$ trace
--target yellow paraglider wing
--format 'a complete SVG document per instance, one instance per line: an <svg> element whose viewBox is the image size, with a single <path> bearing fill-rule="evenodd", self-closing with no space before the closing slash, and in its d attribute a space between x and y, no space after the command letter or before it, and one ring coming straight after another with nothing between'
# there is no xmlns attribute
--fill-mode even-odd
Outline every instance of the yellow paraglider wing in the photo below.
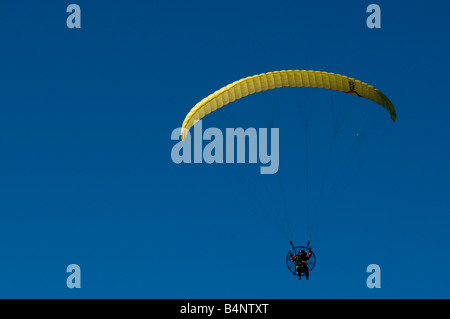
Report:
<svg viewBox="0 0 450 319"><path fill-rule="evenodd" d="M195 105L186 116L182 125L181 134L183 142L190 128L194 125L195 121L199 120L208 114L236 100L255 93L267 90L284 87L311 87L328 89L351 94L371 100L385 108L390 114L393 121L396 121L396 112L393 105L383 93L369 84L360 81L346 76L325 72L318 71L298 70L283 70L256 75L241 79L226 86L208 96Z"/></svg>

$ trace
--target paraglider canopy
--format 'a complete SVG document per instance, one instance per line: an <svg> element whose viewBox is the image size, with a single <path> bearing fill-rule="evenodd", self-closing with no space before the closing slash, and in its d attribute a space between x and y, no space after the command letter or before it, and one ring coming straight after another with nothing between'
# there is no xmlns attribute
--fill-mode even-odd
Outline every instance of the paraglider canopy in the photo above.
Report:
<svg viewBox="0 0 450 319"><path fill-rule="evenodd" d="M226 105L246 96L263 91L284 87L310 87L327 89L346 93L371 100L385 108L390 114L392 120L395 121L397 117L395 109L390 100L380 91L371 85L349 77L337 74L327 72L307 70L282 70L251 76L234 82L209 95L194 106L186 116L183 122L181 130L181 138L184 141L189 129L199 120L208 114Z"/></svg>

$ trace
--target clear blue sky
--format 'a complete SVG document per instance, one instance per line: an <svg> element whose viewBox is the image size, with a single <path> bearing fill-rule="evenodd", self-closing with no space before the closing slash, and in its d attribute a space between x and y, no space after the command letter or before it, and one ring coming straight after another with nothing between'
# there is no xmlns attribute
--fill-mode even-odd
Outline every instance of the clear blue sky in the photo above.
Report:
<svg viewBox="0 0 450 319"><path fill-rule="evenodd" d="M382 9L382 29L368 29L366 23L368 1L132 1L3 1L0 6L0 111L0 297L7 298L417 298L449 298L450 176L448 76L450 69L448 2L411 1L375 1ZM398 119L385 136L370 170L365 170L349 185L338 212L331 212L321 223L321 233L313 243L318 262L310 280L300 282L286 270L284 259L290 245L267 219L259 217L243 194L245 188L227 175L227 166L201 164L175 165L171 160L171 134L194 104L220 87L246 76L282 69L313 69L348 75L370 83L388 95L397 109ZM65 286L67 265L74 263L81 266L83 288L71 290ZM73 2L81 6L81 30L66 28L66 7ZM381 266L381 289L366 288L366 267L374 263ZM288 175L297 168L281 158L280 171ZM294 237L301 244L306 235L300 226ZM215 125L216 116L203 126ZM294 209L290 214L302 214Z"/></svg>

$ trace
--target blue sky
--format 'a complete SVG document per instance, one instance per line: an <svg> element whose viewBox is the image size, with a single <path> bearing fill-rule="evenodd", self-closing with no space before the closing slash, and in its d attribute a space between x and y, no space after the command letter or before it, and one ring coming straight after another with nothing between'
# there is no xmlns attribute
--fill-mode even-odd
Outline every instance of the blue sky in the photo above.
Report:
<svg viewBox="0 0 450 319"><path fill-rule="evenodd" d="M450 46L447 39L450 28L448 17L449 4L423 1L376 1L382 11L382 29L368 29L366 23L368 1L231 1L109 2L75 1L81 8L81 29L66 28L68 1L2 1L0 13L1 56L0 133L0 298L448 298L449 275L450 173L448 86ZM328 212L320 223L320 233L312 244L317 256L317 265L309 281L299 281L287 271L284 260L290 245L269 220L263 217L264 210L245 198L245 187L230 176L228 165L174 164L170 156L175 141L170 140L172 130L180 126L185 115L199 100L225 85L246 76L282 69L313 69L347 75L369 83L383 91L395 105L399 119L374 146L374 153L349 186L339 204L339 212ZM74 263L81 266L82 289L67 289L65 267ZM381 289L366 288L366 267L374 263L381 266ZM280 172L295 179L296 164L281 158ZM293 208L295 201L300 202L287 183L286 196L291 195L290 216L301 219L302 210ZM226 110L202 124L228 126ZM293 226L296 242L306 240L304 228ZM281 130L292 116L276 118ZM255 100L248 99L250 110Z"/></svg>

